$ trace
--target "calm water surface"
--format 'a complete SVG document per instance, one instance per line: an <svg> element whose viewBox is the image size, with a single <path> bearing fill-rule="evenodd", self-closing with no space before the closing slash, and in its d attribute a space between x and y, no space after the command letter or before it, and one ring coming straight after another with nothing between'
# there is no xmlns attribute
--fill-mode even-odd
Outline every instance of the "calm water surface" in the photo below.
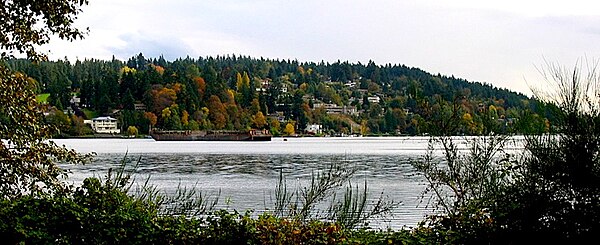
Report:
<svg viewBox="0 0 600 245"><path fill-rule="evenodd" d="M428 137L394 137L380 138L358 137L356 138L289 138L285 141L281 138L275 138L270 142L158 142L151 139L72 139L54 140L57 144L66 146L81 152L96 152L97 156L91 164L63 166L71 170L70 181L80 183L84 178L92 176L105 176L109 168L114 168L125 155L132 159L140 159L136 179L143 180L150 175L150 182L168 193L174 191L178 185L195 186L205 193L220 193L220 208L243 210L252 209L259 212L273 207L271 197L279 177L279 172L283 171L291 187L307 182L312 172L327 167L333 162L357 169L357 173L353 179L353 183L362 185L366 179L373 202L382 193L390 199L402 203L389 218L372 222L383 228L388 227L397 228L416 225L431 209L426 209L424 204L419 205L421 193L425 186L424 178L415 171L409 162L417 160L426 153Z"/></svg>

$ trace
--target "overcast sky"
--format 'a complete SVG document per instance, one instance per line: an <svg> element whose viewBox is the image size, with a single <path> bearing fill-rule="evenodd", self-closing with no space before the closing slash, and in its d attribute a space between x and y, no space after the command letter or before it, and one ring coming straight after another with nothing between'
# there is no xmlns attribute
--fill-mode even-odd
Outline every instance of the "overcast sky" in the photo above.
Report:
<svg viewBox="0 0 600 245"><path fill-rule="evenodd" d="M91 0L77 21L76 26L91 28L85 40L69 43L58 41L43 48L51 50L50 59L67 57L71 60L87 58L109 59L113 56L124 60L141 52L151 58L161 55L170 60L188 55L192 57L234 54L257 57L334 62L338 60L365 63L372 60L379 64L391 63L417 67L434 74L452 75L472 81L479 81L529 94L528 83L534 84L541 78L535 67L543 63L544 58L572 67L578 58L586 56L590 59L600 57L600 1L571 0L567 1L542 1L512 0L495 1L467 0L304 0L300 1L284 0Z"/></svg>

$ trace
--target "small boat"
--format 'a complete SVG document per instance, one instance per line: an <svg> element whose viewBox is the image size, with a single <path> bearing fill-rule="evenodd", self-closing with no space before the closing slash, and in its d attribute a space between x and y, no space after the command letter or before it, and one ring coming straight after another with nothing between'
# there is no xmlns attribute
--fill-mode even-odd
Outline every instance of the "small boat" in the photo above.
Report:
<svg viewBox="0 0 600 245"><path fill-rule="evenodd" d="M256 130L251 130L245 131L223 130L154 130L149 134L155 141L271 141L272 135L266 130Z"/></svg>

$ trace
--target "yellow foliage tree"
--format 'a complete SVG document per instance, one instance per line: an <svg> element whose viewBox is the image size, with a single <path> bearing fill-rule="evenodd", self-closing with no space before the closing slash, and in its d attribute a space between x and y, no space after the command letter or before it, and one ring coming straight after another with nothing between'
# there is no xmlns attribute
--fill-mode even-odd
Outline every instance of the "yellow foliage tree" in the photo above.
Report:
<svg viewBox="0 0 600 245"><path fill-rule="evenodd" d="M252 100L250 108L251 113L255 114L260 111L261 107L260 109L260 104L259 100L255 98L255 99Z"/></svg>
<svg viewBox="0 0 600 245"><path fill-rule="evenodd" d="M189 123L189 113L185 110L183 110L181 117L181 123L185 126L187 126Z"/></svg>
<svg viewBox="0 0 600 245"><path fill-rule="evenodd" d="M138 130L137 127L133 126L129 126L127 129L127 133L130 137L135 136L139 135L138 134Z"/></svg>
<svg viewBox="0 0 600 245"><path fill-rule="evenodd" d="M304 91L306 91L308 88L308 84L307 83L303 83L299 86L299 90L300 89Z"/></svg>
<svg viewBox="0 0 600 245"><path fill-rule="evenodd" d="M278 119L276 118L270 118L269 123L269 127L270 125L271 130L276 130L274 131L280 132L281 128L281 125Z"/></svg>
<svg viewBox="0 0 600 245"><path fill-rule="evenodd" d="M490 105L488 108L489 111L488 111L491 118L492 119L498 119L498 114L497 109L494 105Z"/></svg>
<svg viewBox="0 0 600 245"><path fill-rule="evenodd" d="M250 86L250 80L249 76L247 72L244 72L242 79L243 85L243 86L248 87Z"/></svg>
<svg viewBox="0 0 600 245"><path fill-rule="evenodd" d="M469 113L464 113L462 117L463 122L466 126L470 133L474 134L477 133L477 124L478 123L474 122L472 115Z"/></svg>
<svg viewBox="0 0 600 245"><path fill-rule="evenodd" d="M121 68L120 72L121 74L130 73L135 73L137 72L135 68L131 68L127 66L125 66Z"/></svg>
<svg viewBox="0 0 600 245"><path fill-rule="evenodd" d="M361 135L366 135L368 133L369 129L368 125L367 120L362 120L361 122L360 129Z"/></svg>
<svg viewBox="0 0 600 245"><path fill-rule="evenodd" d="M267 122L265 117L262 112L258 111L260 112L255 113L257 114L253 117L253 122L254 126L258 129L262 129L266 126Z"/></svg>
<svg viewBox="0 0 600 245"><path fill-rule="evenodd" d="M168 108L164 108L161 113L161 117L163 118L167 118L171 116L172 113L170 109Z"/></svg>
<svg viewBox="0 0 600 245"><path fill-rule="evenodd" d="M226 95L227 95L225 99L226 99L224 103L229 104L236 104L235 99L235 92L231 89L227 89L227 91Z"/></svg>
<svg viewBox="0 0 600 245"><path fill-rule="evenodd" d="M284 130L284 134L290 136L290 135L294 135L295 133L295 129L294 125L290 122L291 123L287 123Z"/></svg>
<svg viewBox="0 0 600 245"><path fill-rule="evenodd" d="M239 92L241 89L243 85L242 77L240 73L238 71L236 74L236 90Z"/></svg>

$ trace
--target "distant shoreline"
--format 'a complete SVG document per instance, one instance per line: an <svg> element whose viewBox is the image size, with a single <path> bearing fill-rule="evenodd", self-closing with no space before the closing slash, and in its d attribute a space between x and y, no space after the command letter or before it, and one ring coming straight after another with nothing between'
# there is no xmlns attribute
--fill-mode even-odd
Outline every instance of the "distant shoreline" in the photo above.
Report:
<svg viewBox="0 0 600 245"><path fill-rule="evenodd" d="M130 137L125 135L105 134L94 134L94 135L74 136L64 136L51 138L54 139L103 139L131 139L142 138L146 138L146 136L145 135L134 137Z"/></svg>

